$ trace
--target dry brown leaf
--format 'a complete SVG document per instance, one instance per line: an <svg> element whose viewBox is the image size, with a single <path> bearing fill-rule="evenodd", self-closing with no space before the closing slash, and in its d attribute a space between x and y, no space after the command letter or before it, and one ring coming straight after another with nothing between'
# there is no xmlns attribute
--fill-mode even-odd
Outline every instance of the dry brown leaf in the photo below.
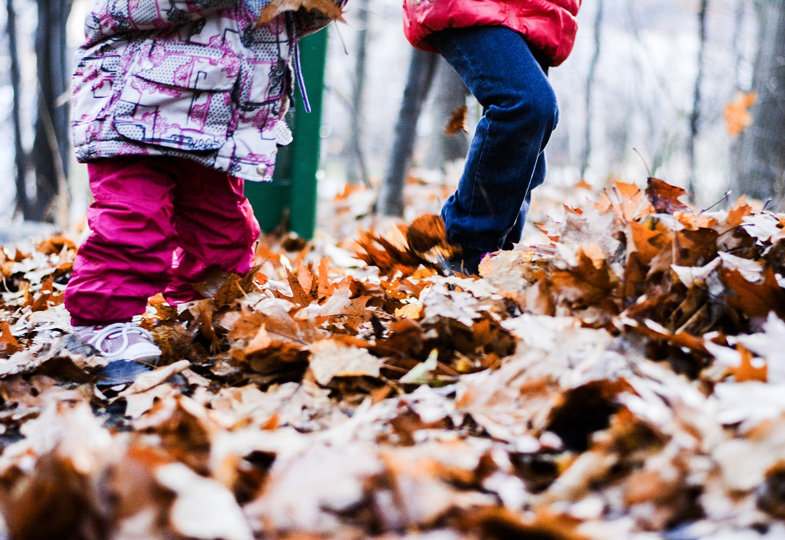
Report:
<svg viewBox="0 0 785 540"><path fill-rule="evenodd" d="M23 346L19 342L12 334L8 321L4 320L0 322L0 356L7 357L19 351L23 350Z"/></svg>
<svg viewBox="0 0 785 540"><path fill-rule="evenodd" d="M739 365L728 369L728 373L734 377L737 382L755 381L766 382L768 378L767 374L768 370L766 364L758 365L753 365L753 354L741 345L737 345L736 349L740 353L741 361Z"/></svg>
<svg viewBox="0 0 785 540"><path fill-rule="evenodd" d="M300 320L314 320L322 318L331 318L336 317L365 320L370 318L370 313L366 306L370 299L370 296L365 296L355 297L350 287L344 286L335 291L323 304L311 304L298 311L295 317Z"/></svg>
<svg viewBox="0 0 785 540"><path fill-rule="evenodd" d="M616 285L617 279L605 258L599 259L596 252L593 258L582 246L577 254L578 260L576 265L563 270L555 270L550 278L554 293L563 301L573 304L585 306L597 304L610 299Z"/></svg>
<svg viewBox="0 0 785 540"><path fill-rule="evenodd" d="M194 322L204 336L210 340L210 348L212 352L218 351L220 347L220 340L216 334L213 321L213 317L217 307L211 299L207 299L196 302L194 306L190 308L190 312L194 315Z"/></svg>
<svg viewBox="0 0 785 540"><path fill-rule="evenodd" d="M424 308L421 304L407 304L395 310L394 314L396 318L405 318L411 319L418 320L422 317Z"/></svg>
<svg viewBox="0 0 785 540"><path fill-rule="evenodd" d="M171 377L181 372L191 366L189 360L182 360L169 365L161 367L143 374L136 378L132 385L120 394L121 398L132 394L143 393L161 384Z"/></svg>
<svg viewBox="0 0 785 540"><path fill-rule="evenodd" d="M657 178L650 177L647 181L646 195L656 212L672 214L677 211L689 210L688 206L677 199L686 194L685 190L679 187L671 185Z"/></svg>
<svg viewBox="0 0 785 540"><path fill-rule="evenodd" d="M696 213L691 209L683 211L676 211L673 213L673 217L688 230L707 229L713 229L718 227L719 221L713 216L702 213Z"/></svg>
<svg viewBox="0 0 785 540"><path fill-rule="evenodd" d="M313 287L318 287L318 281L316 281L310 267L302 262L301 261L297 268L296 277L298 282L303 292L312 299L314 295Z"/></svg>
<svg viewBox="0 0 785 540"><path fill-rule="evenodd" d="M416 218L407 229L406 234L406 239L408 246L418 252L425 252L442 243L446 242L446 230L445 225L440 215L428 214Z"/></svg>
<svg viewBox="0 0 785 540"><path fill-rule="evenodd" d="M739 135L753 123L753 118L749 110L757 100L757 95L755 92L743 93L738 91L732 102L726 104L724 117L727 125L727 130L729 135L734 136Z"/></svg>
<svg viewBox="0 0 785 540"><path fill-rule="evenodd" d="M265 236L257 252L265 265L242 278L216 272L201 287L208 299L176 308L154 298L145 322L171 365L143 376L118 398L119 388L94 387L99 361L71 352L67 311L55 304L75 254L69 243L55 237L30 254L11 248L0 249L5 289L0 302L0 347L25 347L0 363L0 501L13 534L51 538L77 534L122 538L290 536L366 537L405 534L492 537L535 535L551 538L630 538L677 528L686 535L711 535L729 527L736 531L785 515L782 493L785 412L782 315L785 242L784 216L763 211L754 214L742 199L727 213L680 209L680 189L651 181L652 206L634 184L619 184L605 192L601 215L594 208L563 208L563 219L542 226L551 239L485 258L481 280L444 278L434 273L433 253L445 240L432 216L409 226L396 223L385 236L362 230L359 249L383 271L338 263L330 247L291 236ZM446 190L412 178L408 188L438 200ZM373 197L348 189L341 204L347 209L359 193L366 213ZM69 497L67 517L50 503ZM78 423L68 412L71 402L83 405ZM166 377L184 365L191 365L175 383ZM352 220L356 207L335 219ZM24 505L7 504L21 493Z"/></svg>
<svg viewBox="0 0 785 540"><path fill-rule="evenodd" d="M376 378L380 377L381 360L369 353L367 349L354 346L349 346L337 340L327 339L318 342L310 347L311 356L309 362L310 369L317 383L326 387L334 378L349 377L359 377L366 376Z"/></svg>
<svg viewBox="0 0 785 540"><path fill-rule="evenodd" d="M52 236L41 242L36 246L36 250L47 255L55 255L61 253L64 249L71 250L76 249L76 244L70 239L64 236Z"/></svg>
<svg viewBox="0 0 785 540"><path fill-rule="evenodd" d="M773 270L769 267L763 270L763 281L755 283L746 280L740 271L721 268L720 273L722 280L732 293L727 298L728 304L736 308L749 317L766 317L772 311L785 319L785 290L780 285Z"/></svg>
<svg viewBox="0 0 785 540"><path fill-rule="evenodd" d="M232 493L216 480L202 477L181 463L173 463L157 467L154 472L157 483L176 494L170 510L170 518L173 530L186 537L207 540L217 538L229 540L252 540L254 535Z"/></svg>
<svg viewBox="0 0 785 540"><path fill-rule="evenodd" d="M343 21L343 15L342 8L336 4L333 0L273 0L263 8L261 12L257 25L260 26L268 24L280 14L289 11L298 11L299 9L314 10L333 20Z"/></svg>
<svg viewBox="0 0 785 540"><path fill-rule="evenodd" d="M444 131L447 136L452 136L460 132L468 133L466 115L468 109L466 105L462 105L453 111Z"/></svg>
<svg viewBox="0 0 785 540"><path fill-rule="evenodd" d="M701 228L696 230L683 230L675 232L673 242L674 264L682 266L703 266L717 257L717 240L719 236L718 232L712 229Z"/></svg>
<svg viewBox="0 0 785 540"><path fill-rule="evenodd" d="M329 272L330 262L328 258L324 257L319 260L317 295L320 300L328 297L333 294L335 287L330 281Z"/></svg>
<svg viewBox="0 0 785 540"><path fill-rule="evenodd" d="M746 198L743 194L728 212L725 221L726 228L733 228L743 224L743 218L751 214L753 208L746 202Z"/></svg>
<svg viewBox="0 0 785 540"><path fill-rule="evenodd" d="M628 253L632 252L636 252L643 263L648 264L665 249L669 249L672 234L660 220L647 220L642 222L633 221L629 225L629 238Z"/></svg>
<svg viewBox="0 0 785 540"><path fill-rule="evenodd" d="M651 212L652 208L650 204L644 199L643 193L637 185L629 183L616 182L613 186L604 190L599 201L594 205L601 213L612 211L621 222L629 222L640 216Z"/></svg>

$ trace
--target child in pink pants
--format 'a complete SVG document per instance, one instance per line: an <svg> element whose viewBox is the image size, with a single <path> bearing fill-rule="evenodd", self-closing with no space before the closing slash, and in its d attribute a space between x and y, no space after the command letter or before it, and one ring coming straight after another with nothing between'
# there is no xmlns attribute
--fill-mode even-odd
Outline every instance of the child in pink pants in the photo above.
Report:
<svg viewBox="0 0 785 540"><path fill-rule="evenodd" d="M191 284L204 280L211 267L235 273L247 273L253 262L253 247L260 230L243 191L244 181L271 181L277 145L289 143L291 135L283 120L293 85L292 59L297 60L297 39L326 25L330 20L317 11L282 12L266 24L258 24L266 0L96 0L85 24L86 36L73 78L72 135L78 161L88 163L90 185L95 201L87 213L92 234L79 250L65 300L77 335L109 360L154 362L161 353L149 334L131 321L144 311L149 297L161 291L171 304L200 298Z"/></svg>

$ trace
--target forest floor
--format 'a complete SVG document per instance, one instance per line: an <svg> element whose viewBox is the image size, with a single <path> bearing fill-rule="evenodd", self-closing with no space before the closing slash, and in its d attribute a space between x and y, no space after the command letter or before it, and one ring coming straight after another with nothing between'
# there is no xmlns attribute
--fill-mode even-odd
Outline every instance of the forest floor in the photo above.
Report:
<svg viewBox="0 0 785 540"><path fill-rule="evenodd" d="M426 218L411 224L375 221L369 214L374 193L363 188L346 188L326 210L333 228L307 243L289 236L264 238L257 251L258 266L247 277L216 273L197 287L206 299L174 308L155 296L140 323L150 329L164 353L161 363L129 383L116 384L99 376L106 362L75 342L61 299L76 251L75 238L58 235L0 249L3 291L0 311L0 535L16 539L299 538L528 538L560 540L646 538L784 538L785 530L785 218L739 200L701 212L681 202L682 190L651 178L638 184L614 183L598 194L581 183L549 198L546 185L525 243L482 261L480 278L440 275L435 268L442 244ZM406 190L414 214L436 209L447 189L413 179Z"/></svg>

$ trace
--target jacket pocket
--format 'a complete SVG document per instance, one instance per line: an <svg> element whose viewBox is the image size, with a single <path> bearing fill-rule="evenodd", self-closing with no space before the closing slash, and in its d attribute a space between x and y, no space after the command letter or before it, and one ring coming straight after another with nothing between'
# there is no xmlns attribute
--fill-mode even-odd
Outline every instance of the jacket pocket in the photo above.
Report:
<svg viewBox="0 0 785 540"><path fill-rule="evenodd" d="M131 65L113 115L113 125L122 136L145 144L187 151L210 151L218 149L225 143L236 112L232 96L239 75L240 59L227 48L214 47L193 43L162 41L155 41L140 50Z"/></svg>

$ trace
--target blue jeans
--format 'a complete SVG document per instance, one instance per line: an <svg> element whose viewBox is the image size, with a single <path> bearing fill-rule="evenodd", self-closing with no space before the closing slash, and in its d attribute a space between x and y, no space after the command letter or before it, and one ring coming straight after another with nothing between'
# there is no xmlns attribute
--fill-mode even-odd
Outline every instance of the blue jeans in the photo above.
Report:
<svg viewBox="0 0 785 540"><path fill-rule="evenodd" d="M558 121L557 100L543 67L520 34L504 27L495 26L446 30L431 35L431 42L458 73L483 108L483 115L470 146L464 171L456 191L443 206L441 214L446 226L449 241L471 251L486 252L512 248L512 244L520 240L529 204L531 190L543 182L546 171L544 149Z"/></svg>

